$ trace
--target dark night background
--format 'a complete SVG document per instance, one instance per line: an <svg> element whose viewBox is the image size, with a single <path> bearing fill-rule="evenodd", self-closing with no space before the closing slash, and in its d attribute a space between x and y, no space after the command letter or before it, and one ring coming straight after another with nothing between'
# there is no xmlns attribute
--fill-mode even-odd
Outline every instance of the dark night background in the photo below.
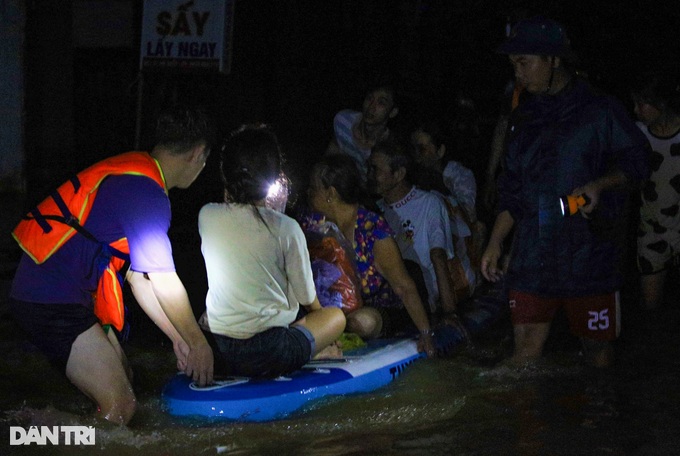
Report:
<svg viewBox="0 0 680 456"><path fill-rule="evenodd" d="M471 98L477 106L480 133L470 155L457 157L474 170L481 188L488 154L490 135L499 110L503 89L513 75L506 58L493 52L504 37L507 21L540 13L562 22L592 84L618 97L629 106L628 84L634 72L655 65L680 66L680 41L677 36L680 13L676 2L608 2L552 0L548 1L436 0L235 0L232 65L230 74L205 73L139 72L139 43L142 1L118 0L103 3L130 11L128 22L118 23L124 43L108 44L106 36L95 36L98 45L82 45L82 30L93 26L83 23L83 10L98 2L90 0L36 0L25 3L24 79L25 99L24 128L26 193L24 206L31 207L70 175L107 156L133 149L137 143L145 150L152 146L153 122L159 110L174 103L201 105L213 116L222 135L244 122L261 121L271 124L280 137L293 182L302 182L309 165L324 151L331 136L333 115L342 108L359 108L367 85L380 80L392 81L400 92L400 113L391 128L408 133L408 121L421 114L434 112L453 117L456 98L461 95ZM190 190L170 192L173 205L173 239L187 247L186 261L178 258L178 271L187 283L203 283L196 216L203 203L221 198L216 153L211 155L207 168ZM202 302L201 288L193 292L192 302Z"/></svg>
<svg viewBox="0 0 680 456"><path fill-rule="evenodd" d="M678 38L679 10L672 2L517 1L465 0L368 0L285 0L281 1L236 0L231 74L192 74L144 72L140 146L150 147L153 120L159 109L175 102L203 105L213 114L223 133L246 121L264 121L272 124L282 140L292 169L323 151L330 137L332 117L340 109L359 106L367 85L381 78L396 82L401 94L401 111L394 128L422 112L438 111L451 115L456 95L463 94L476 102L484 133L488 133L495 118L502 89L512 74L505 58L493 52L504 36L506 20L541 12L563 22L593 84L628 102L627 79L635 71L656 62L680 62ZM100 158L130 149L135 146L141 1L132 3L132 24L124 24L132 36L129 46L81 48L71 39L81 25L74 21L73 9L93 2L43 0L27 2L25 53L25 145L29 204L49 187ZM475 171L483 169L487 151L488 134L483 134Z"/></svg>
<svg viewBox="0 0 680 456"><path fill-rule="evenodd" d="M0 380L0 433L16 420L27 425L56 423L65 411L71 424L88 424L91 404L29 344L9 313L8 292L22 251L9 234L21 215L67 178L100 159L136 148L152 147L154 119L160 110L177 102L206 107L223 135L244 122L263 121L272 125L282 144L296 191L302 191L308 167L323 153L331 137L333 116L339 109L359 108L367 86L377 80L390 79L400 90L400 114L390 128L408 134L410 121L424 112L454 117L457 97L466 96L476 103L480 135L463 137L456 158L472 167L482 188L492 130L499 114L503 91L512 74L507 58L493 52L505 36L506 21L541 13L562 22L589 78L595 86L618 97L632 111L628 89L636 72L660 65L680 75L680 3L676 0L275 0L235 0L232 65L230 74L139 71L139 45L143 0L0 0L0 61L13 64L0 67L0 86L5 92L1 107L12 107L0 133L12 132L18 146L0 147L0 157L18 158L26 166L8 177L0 173ZM319 410L295 420L259 425L186 425L169 419L159 405L161 387L174 372L168 340L134 302L126 286L131 332L125 348L134 369L139 411L131 430L98 428L98 450L103 454L280 454L611 454L644 455L678 454L680 345L677 270L670 275L663 311L650 315L637 303L638 274L630 260L622 293L622 335L616 343L617 363L608 373L580 369L579 341L572 337L565 316L557 317L546 345L547 363L517 374L504 370L502 361L512 350L511 319L503 318L468 350L424 366L393 390L333 403L334 411ZM204 310L207 282L197 227L198 210L207 202L221 199L217 152L212 154L205 170L188 190L171 190L173 217L170 233L177 272L186 287L196 316ZM23 76L9 73L23 67ZM28 446L21 454L37 453ZM479 212L488 223L491 214Z"/></svg>

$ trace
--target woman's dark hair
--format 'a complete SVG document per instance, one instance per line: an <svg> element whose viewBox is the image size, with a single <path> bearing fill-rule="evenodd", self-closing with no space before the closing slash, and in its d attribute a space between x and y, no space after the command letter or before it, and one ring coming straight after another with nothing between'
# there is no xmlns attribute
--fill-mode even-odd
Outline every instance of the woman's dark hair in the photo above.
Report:
<svg viewBox="0 0 680 456"><path fill-rule="evenodd" d="M271 185L278 179L281 173L282 159L280 147L276 135L267 125L244 125L232 133L223 145L221 153L221 170L228 202L244 204L252 204L265 198Z"/></svg>
<svg viewBox="0 0 680 456"><path fill-rule="evenodd" d="M315 164L311 175L318 177L320 182L324 188L334 187L338 193L343 202L350 204L362 203L366 196L365 185L356 164L352 158L344 154L337 153L325 156Z"/></svg>
<svg viewBox="0 0 680 456"><path fill-rule="evenodd" d="M452 149L453 147L452 134L449 126L445 119L440 117L423 119L416 123L416 127L414 131L421 130L430 136L433 144L437 149L443 145L446 145L447 149ZM446 150L448 154L450 150Z"/></svg>
<svg viewBox="0 0 680 456"><path fill-rule="evenodd" d="M464 146L469 143L470 139L466 137L458 138L452 130L451 122L447 117L441 116L424 118L416 123L413 132L420 130L424 133L430 136L433 144L438 151L442 145L446 146L444 155L440 160L444 165L452 160L460 161L464 163L468 162L471 157L466 157Z"/></svg>
<svg viewBox="0 0 680 456"><path fill-rule="evenodd" d="M455 142L448 123L444 117L431 117L422 119L416 123L414 131L421 131L431 137L432 143L438 151L443 144L446 147L444 156L441 159L444 165L454 158L455 148ZM421 165L415 165L409 177L410 181L422 189L429 191L435 190L443 194L449 194L450 192L444 184L441 172ZM455 157L459 159L466 157Z"/></svg>
<svg viewBox="0 0 680 456"><path fill-rule="evenodd" d="M667 110L672 111L675 115L680 115L680 78L676 77L674 72L670 71L647 71L639 74L633 82L631 88L631 92L634 97L657 108L662 111Z"/></svg>

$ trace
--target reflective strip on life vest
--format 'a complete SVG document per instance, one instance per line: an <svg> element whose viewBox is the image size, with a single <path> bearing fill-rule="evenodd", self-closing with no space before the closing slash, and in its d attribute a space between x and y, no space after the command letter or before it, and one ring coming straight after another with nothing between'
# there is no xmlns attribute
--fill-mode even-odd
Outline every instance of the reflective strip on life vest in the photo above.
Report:
<svg viewBox="0 0 680 456"><path fill-rule="evenodd" d="M125 311L123 300L122 282L124 278L118 276L127 261L117 256L111 256L109 263L99 278L97 289L93 295L94 303L94 312L102 325L113 325L119 332L123 330ZM123 253L129 253L129 248L126 237L110 244L111 247Z"/></svg>

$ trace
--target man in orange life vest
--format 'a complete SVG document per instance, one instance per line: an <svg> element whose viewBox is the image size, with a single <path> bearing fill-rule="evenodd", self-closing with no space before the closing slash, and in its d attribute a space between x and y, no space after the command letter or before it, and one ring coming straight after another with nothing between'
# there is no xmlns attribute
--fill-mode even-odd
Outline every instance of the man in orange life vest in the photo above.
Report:
<svg viewBox="0 0 680 456"><path fill-rule="evenodd" d="M208 118L201 111L177 108L161 115L157 124L157 143L151 152L131 152L106 159L86 169L60 187L22 219L12 234L25 252L16 271L9 302L15 319L28 334L29 338L72 383L95 402L102 417L116 423L127 424L135 412L136 401L131 384L132 375L125 355L111 326L121 332L124 322L121 282L124 274L139 305L172 341L179 368L200 384L212 383L213 371L212 352L194 317L185 288L176 273L168 233L171 216L168 189L189 187L204 168L209 151L211 134Z"/></svg>

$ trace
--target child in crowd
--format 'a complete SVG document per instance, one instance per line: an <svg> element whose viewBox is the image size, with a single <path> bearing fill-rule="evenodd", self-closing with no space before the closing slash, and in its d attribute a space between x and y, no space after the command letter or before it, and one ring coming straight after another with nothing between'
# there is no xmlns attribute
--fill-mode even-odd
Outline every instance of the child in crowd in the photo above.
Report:
<svg viewBox="0 0 680 456"><path fill-rule="evenodd" d="M664 288L669 268L678 267L680 256L680 82L677 77L659 72L645 73L632 88L632 96L635 106L635 113L639 119L638 126L646 136L652 148L651 165L651 176L644 186L641 196L641 209L637 243L638 255L638 269L641 275L642 306L649 310L658 308L662 301Z"/></svg>

